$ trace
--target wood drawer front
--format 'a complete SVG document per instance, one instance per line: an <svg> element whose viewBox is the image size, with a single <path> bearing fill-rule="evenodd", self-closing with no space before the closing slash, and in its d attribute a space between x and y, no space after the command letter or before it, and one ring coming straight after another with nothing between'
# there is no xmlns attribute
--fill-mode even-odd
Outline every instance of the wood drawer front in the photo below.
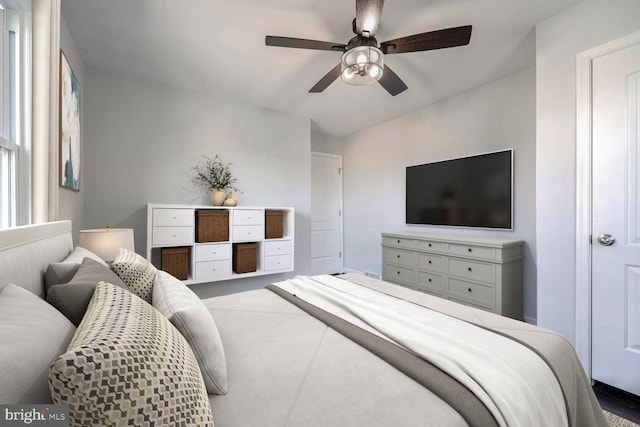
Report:
<svg viewBox="0 0 640 427"><path fill-rule="evenodd" d="M490 285L469 282L452 278L448 278L448 294L453 297L463 301L481 305L487 307L493 308L495 305L495 290L494 286Z"/></svg>
<svg viewBox="0 0 640 427"><path fill-rule="evenodd" d="M283 240L281 241L268 241L264 243L265 256L284 255L290 255L292 251L292 242L289 240Z"/></svg>
<svg viewBox="0 0 640 427"><path fill-rule="evenodd" d="M233 212L233 225L264 225L264 211L255 209L235 209Z"/></svg>
<svg viewBox="0 0 640 427"><path fill-rule="evenodd" d="M479 281L494 283L495 281L495 265L491 263L486 263L454 258L449 258L448 267L448 273L457 276Z"/></svg>
<svg viewBox="0 0 640 427"><path fill-rule="evenodd" d="M439 297L442 293L442 278L440 275L428 273L429 272L419 271L418 276L418 286L419 290L425 290L431 293L436 293Z"/></svg>
<svg viewBox="0 0 640 427"><path fill-rule="evenodd" d="M398 249L386 248L385 251L385 261L391 263L412 267L414 264L414 253L407 251Z"/></svg>
<svg viewBox="0 0 640 427"><path fill-rule="evenodd" d="M265 257L265 270L268 271L283 270L287 270L291 268L291 255L277 255L275 256L269 256Z"/></svg>
<svg viewBox="0 0 640 427"><path fill-rule="evenodd" d="M394 265L386 264L386 275L388 279L395 282L397 281L405 283L412 285L414 282L413 273L413 269Z"/></svg>
<svg viewBox="0 0 640 427"><path fill-rule="evenodd" d="M195 246L195 261L198 262L207 261L222 260L226 260L231 259L231 244L203 244Z"/></svg>
<svg viewBox="0 0 640 427"><path fill-rule="evenodd" d="M459 255L467 257L480 258L482 259L493 260L495 259L495 254L496 248L491 248L471 245L457 244L449 244L448 248L448 252L451 254Z"/></svg>
<svg viewBox="0 0 640 427"><path fill-rule="evenodd" d="M419 257L418 262L418 266L421 268L432 271L441 272L443 271L443 257L437 255L433 255L424 253L421 253L417 256Z"/></svg>
<svg viewBox="0 0 640 427"><path fill-rule="evenodd" d="M164 226L194 226L194 211L191 209L175 209L153 208L153 227Z"/></svg>
<svg viewBox="0 0 640 427"><path fill-rule="evenodd" d="M233 235L232 237L233 241L258 241L264 239L264 230L263 226L259 225L235 225L233 228Z"/></svg>
<svg viewBox="0 0 640 427"><path fill-rule="evenodd" d="M382 240L382 245L388 245L408 248L410 249L414 249L418 247L418 240L409 239L401 237L393 237L385 236Z"/></svg>
<svg viewBox="0 0 640 427"><path fill-rule="evenodd" d="M194 243L194 227L153 227L152 244L155 245L189 245Z"/></svg>
<svg viewBox="0 0 640 427"><path fill-rule="evenodd" d="M229 278L231 275L231 260L218 260L214 261L197 262L195 268L195 280L208 279L216 279Z"/></svg>
<svg viewBox="0 0 640 427"><path fill-rule="evenodd" d="M439 252L444 250L443 245L441 242L429 241L420 241L419 244L419 249L426 250L438 251Z"/></svg>

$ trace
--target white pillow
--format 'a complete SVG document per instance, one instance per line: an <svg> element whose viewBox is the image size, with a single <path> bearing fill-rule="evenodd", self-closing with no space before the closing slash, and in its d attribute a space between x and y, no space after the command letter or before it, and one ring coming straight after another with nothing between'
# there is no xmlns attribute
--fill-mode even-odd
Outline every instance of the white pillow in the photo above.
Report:
<svg viewBox="0 0 640 427"><path fill-rule="evenodd" d="M226 361L221 339L216 325L210 313L199 297L178 279L163 271L159 271L156 277L153 288L153 306L171 322L187 340L197 359L208 393L213 394L226 394L228 386Z"/></svg>

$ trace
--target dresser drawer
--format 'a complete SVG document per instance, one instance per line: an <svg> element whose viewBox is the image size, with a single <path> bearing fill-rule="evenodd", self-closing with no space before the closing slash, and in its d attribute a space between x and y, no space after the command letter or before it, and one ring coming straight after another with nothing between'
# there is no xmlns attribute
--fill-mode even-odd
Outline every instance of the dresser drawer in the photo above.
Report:
<svg viewBox="0 0 640 427"><path fill-rule="evenodd" d="M264 243L264 250L265 256L282 255L287 255L291 254L292 248L292 242L289 240L280 240L278 241L268 241Z"/></svg>
<svg viewBox="0 0 640 427"><path fill-rule="evenodd" d="M408 251L397 249L385 248L385 262L391 263L413 267L414 263L414 253Z"/></svg>
<svg viewBox="0 0 640 427"><path fill-rule="evenodd" d="M418 271L418 290L426 290L439 296L442 294L442 276L435 274L428 273L423 271Z"/></svg>
<svg viewBox="0 0 640 427"><path fill-rule="evenodd" d="M493 308L495 305L495 288L491 285L469 282L452 278L448 278L448 294L453 297L463 301L466 301L484 306Z"/></svg>
<svg viewBox="0 0 640 427"><path fill-rule="evenodd" d="M431 271L439 272L443 271L443 257L436 255L426 254L421 252L418 256L418 266L423 269Z"/></svg>
<svg viewBox="0 0 640 427"><path fill-rule="evenodd" d="M233 228L233 241L258 241L263 239L264 235L264 230L263 226L259 225L234 225Z"/></svg>
<svg viewBox="0 0 640 427"><path fill-rule="evenodd" d="M234 209L233 212L233 225L264 225L264 211L256 209Z"/></svg>
<svg viewBox="0 0 640 427"><path fill-rule="evenodd" d="M458 244L448 244L448 252L451 254L469 257L491 260L495 260L495 249L493 248L483 247L470 245Z"/></svg>
<svg viewBox="0 0 640 427"><path fill-rule="evenodd" d="M194 211L191 209L176 209L154 208L153 211L153 227L164 226L194 226Z"/></svg>
<svg viewBox="0 0 640 427"><path fill-rule="evenodd" d="M154 246L165 245L189 245L194 243L194 227L153 227L152 243Z"/></svg>
<svg viewBox="0 0 640 427"><path fill-rule="evenodd" d="M453 297L449 297L448 300L455 302L478 309L482 310L487 312L496 313L496 310L492 307L483 306L478 304L475 304L471 302Z"/></svg>
<svg viewBox="0 0 640 427"><path fill-rule="evenodd" d="M418 246L418 241L416 240L400 237L392 237L386 236L382 238L382 244L387 245L407 248L410 249L416 249Z"/></svg>
<svg viewBox="0 0 640 427"><path fill-rule="evenodd" d="M203 244L195 246L195 261L198 262L207 261L222 260L226 260L231 259L231 244Z"/></svg>
<svg viewBox="0 0 640 427"><path fill-rule="evenodd" d="M439 252L444 250L443 245L441 242L429 241L420 241L419 244L419 249L426 250L438 251Z"/></svg>
<svg viewBox="0 0 640 427"><path fill-rule="evenodd" d="M277 255L275 256L269 256L265 257L265 270L268 271L283 270L287 270L291 268L291 259L292 259L291 255Z"/></svg>
<svg viewBox="0 0 640 427"><path fill-rule="evenodd" d="M414 278L413 269L394 265L386 264L385 267L386 271L386 275L385 279L394 282L402 282L414 286Z"/></svg>
<svg viewBox="0 0 640 427"><path fill-rule="evenodd" d="M448 267L448 273L452 275L479 281L494 283L495 281L495 265L490 263L485 263L476 261L472 261L454 258L449 258Z"/></svg>
<svg viewBox="0 0 640 427"><path fill-rule="evenodd" d="M231 274L231 259L227 260L219 260L213 261L197 262L195 266L195 280L208 279L213 279L230 278Z"/></svg>

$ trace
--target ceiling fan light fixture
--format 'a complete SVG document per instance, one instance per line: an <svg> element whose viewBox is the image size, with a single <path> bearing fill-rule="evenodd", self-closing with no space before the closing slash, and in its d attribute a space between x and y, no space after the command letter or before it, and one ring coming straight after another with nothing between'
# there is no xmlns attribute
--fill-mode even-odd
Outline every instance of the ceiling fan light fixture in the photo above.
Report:
<svg viewBox="0 0 640 427"><path fill-rule="evenodd" d="M342 55L341 64L341 77L344 82L354 85L364 85L373 83L381 78L384 70L383 58L383 54L381 50L374 46L358 46L348 50Z"/></svg>

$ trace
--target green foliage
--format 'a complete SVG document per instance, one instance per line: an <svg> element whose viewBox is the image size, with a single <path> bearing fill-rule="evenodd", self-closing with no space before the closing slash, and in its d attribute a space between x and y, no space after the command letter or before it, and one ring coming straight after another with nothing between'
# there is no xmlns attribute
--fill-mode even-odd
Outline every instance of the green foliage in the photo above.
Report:
<svg viewBox="0 0 640 427"><path fill-rule="evenodd" d="M209 190L214 189L223 191L232 190L237 192L241 192L235 185L237 181L232 175L230 169L231 163L223 163L221 159L217 154L212 158L207 156L203 156L205 160L193 167L195 174L193 181L196 185L203 187Z"/></svg>

